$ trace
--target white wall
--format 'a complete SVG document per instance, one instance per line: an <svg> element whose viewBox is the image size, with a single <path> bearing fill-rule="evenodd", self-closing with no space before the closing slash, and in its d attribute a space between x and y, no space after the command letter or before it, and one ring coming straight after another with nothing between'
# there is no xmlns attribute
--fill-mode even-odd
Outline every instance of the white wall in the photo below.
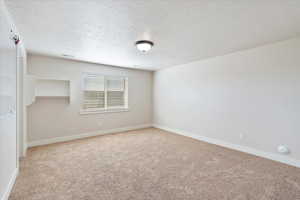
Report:
<svg viewBox="0 0 300 200"><path fill-rule="evenodd" d="M17 94L17 54L14 42L11 38L12 34L17 34L17 31L10 17L3 0L0 0L0 70L0 200L7 200L16 178L18 171L17 134L17 114Z"/></svg>
<svg viewBox="0 0 300 200"><path fill-rule="evenodd" d="M71 80L71 100L69 105L68 100L59 98L45 99L37 98L35 102L28 107L28 139L31 143L37 141L59 137L76 135L90 132L108 130L119 128L148 124L152 124L152 85L153 73L148 71L120 68L74 61L57 58L34 55L28 55L28 72L33 75L50 78ZM111 75L124 75L129 77L129 107L130 111L126 112L83 115L78 114L81 107L82 91L81 93L82 72L93 72Z"/></svg>
<svg viewBox="0 0 300 200"><path fill-rule="evenodd" d="M18 139L19 145L18 144L19 150L19 156L23 158L26 154L27 146L27 118L25 101L24 94L25 87L24 78L27 72L27 55L24 47L21 42L18 46L18 53L17 58L18 56L17 63L17 91L18 89L17 98L17 130L19 137Z"/></svg>
<svg viewBox="0 0 300 200"><path fill-rule="evenodd" d="M292 153L286 157L300 161L300 38L289 40L235 53L165 69L155 72L154 77L154 123L164 127L180 130L197 135L247 147L263 152L268 152L276 154L277 145L282 144L287 145ZM239 135L243 134L242 140Z"/></svg>

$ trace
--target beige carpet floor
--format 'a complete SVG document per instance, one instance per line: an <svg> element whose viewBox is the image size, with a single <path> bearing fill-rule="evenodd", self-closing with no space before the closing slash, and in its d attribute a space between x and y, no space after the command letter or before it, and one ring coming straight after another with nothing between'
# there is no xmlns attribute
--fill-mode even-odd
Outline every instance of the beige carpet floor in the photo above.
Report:
<svg viewBox="0 0 300 200"><path fill-rule="evenodd" d="M271 200L300 200L300 169L243 153L198 141L190 138L170 133L158 129L150 128L116 134L108 135L38 147L29 149L28 156L21 163L21 170L9 200L151 200Z"/></svg>

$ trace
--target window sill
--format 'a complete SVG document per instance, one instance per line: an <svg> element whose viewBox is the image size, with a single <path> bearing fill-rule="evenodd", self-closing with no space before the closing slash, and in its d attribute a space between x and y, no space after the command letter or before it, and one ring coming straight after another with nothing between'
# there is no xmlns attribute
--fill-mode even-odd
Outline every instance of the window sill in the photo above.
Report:
<svg viewBox="0 0 300 200"><path fill-rule="evenodd" d="M80 114L82 115L95 114L113 113L126 112L130 111L129 110L129 108L115 108L115 109L99 110L93 110L95 111L87 110L80 110Z"/></svg>

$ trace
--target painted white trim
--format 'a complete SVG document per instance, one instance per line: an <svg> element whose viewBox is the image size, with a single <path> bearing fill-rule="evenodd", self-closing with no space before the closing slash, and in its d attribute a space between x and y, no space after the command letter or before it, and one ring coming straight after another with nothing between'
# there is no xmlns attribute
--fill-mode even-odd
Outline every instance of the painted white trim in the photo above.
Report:
<svg viewBox="0 0 300 200"><path fill-rule="evenodd" d="M100 109L92 111L81 109L83 110L80 110L79 114L83 115L94 114L98 114L113 113L128 112L130 111L129 108L110 108L106 109Z"/></svg>
<svg viewBox="0 0 300 200"><path fill-rule="evenodd" d="M27 145L27 141L22 141L24 142L23 145L22 153L23 154L19 155L19 159L25 158L27 154L27 147L28 149Z"/></svg>
<svg viewBox="0 0 300 200"><path fill-rule="evenodd" d="M43 145L61 142L69 141L83 138L95 136L108 134L121 132L135 130L139 129L152 127L152 124L143 124L141 125L140 125L125 127L107 130L102 130L85 133L81 134L68 136L60 137L53 138L40 140L36 141L32 141L28 143L28 147L40 146Z"/></svg>
<svg viewBox="0 0 300 200"><path fill-rule="evenodd" d="M269 159L275 161L283 163L300 168L300 160L298 160L288 157L284 155L274 154L276 153L267 152L259 150L249 147L230 143L216 139L203 136L187 131L176 129L171 128L164 126L159 125L157 124L153 124L153 127L160 129L177 134L193 138L198 140L217 145L236 150L250 154Z"/></svg>
<svg viewBox="0 0 300 200"><path fill-rule="evenodd" d="M16 168L12 175L6 190L4 193L4 195L2 196L1 200L8 200L9 197L14 185L19 172L19 170L20 169Z"/></svg>

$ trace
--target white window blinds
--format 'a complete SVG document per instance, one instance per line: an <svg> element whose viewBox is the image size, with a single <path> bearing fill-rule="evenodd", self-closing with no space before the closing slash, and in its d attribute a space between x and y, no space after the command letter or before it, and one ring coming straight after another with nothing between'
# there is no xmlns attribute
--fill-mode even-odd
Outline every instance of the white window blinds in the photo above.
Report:
<svg viewBox="0 0 300 200"><path fill-rule="evenodd" d="M123 107L125 102L124 94L125 90L125 79L123 78L118 78L108 77L107 80L107 106L110 107Z"/></svg>
<svg viewBox="0 0 300 200"><path fill-rule="evenodd" d="M86 74L84 78L83 97L83 109L90 111L105 110L119 108L128 108L127 101L128 98L127 93L127 77L120 77L108 76L93 74Z"/></svg>
<svg viewBox="0 0 300 200"><path fill-rule="evenodd" d="M105 81L104 76L87 75L84 79L84 99L83 108L86 109L101 109L105 108Z"/></svg>

